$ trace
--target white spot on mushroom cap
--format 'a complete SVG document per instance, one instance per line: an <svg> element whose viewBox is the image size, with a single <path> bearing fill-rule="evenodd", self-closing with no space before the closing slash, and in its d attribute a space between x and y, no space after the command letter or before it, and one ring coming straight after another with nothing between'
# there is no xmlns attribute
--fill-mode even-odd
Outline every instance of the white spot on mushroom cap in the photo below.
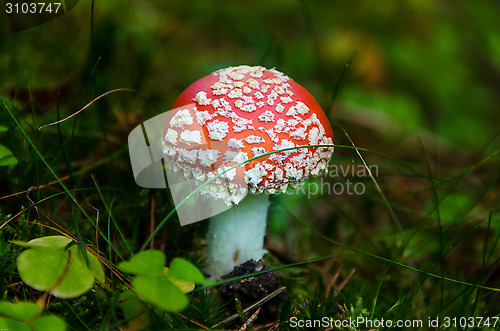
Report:
<svg viewBox="0 0 500 331"><path fill-rule="evenodd" d="M274 128L276 131L277 132L281 132L285 129L286 125L286 123L284 119L283 118L279 118L277 121L277 123L274 127Z"/></svg>
<svg viewBox="0 0 500 331"><path fill-rule="evenodd" d="M286 121L287 124L286 125L287 130L288 128L287 132L288 131L292 128L296 127L296 126L301 123L300 122L299 120L295 118L292 118Z"/></svg>
<svg viewBox="0 0 500 331"><path fill-rule="evenodd" d="M234 138L230 138L228 142L227 147L229 149L234 149L239 150L245 147L245 145L242 140Z"/></svg>
<svg viewBox="0 0 500 331"><path fill-rule="evenodd" d="M291 135L293 137L296 139L300 140L304 140L305 139L307 134L306 132L306 128L302 127L299 127L299 128L292 132Z"/></svg>
<svg viewBox="0 0 500 331"><path fill-rule="evenodd" d="M237 172L236 173L236 168L232 168L231 170L231 167L222 166L218 169L218 173L223 175L219 176L224 179L230 180L230 181L234 180L235 177ZM227 170L227 172L223 172Z"/></svg>
<svg viewBox="0 0 500 331"><path fill-rule="evenodd" d="M246 104L241 107L241 111L242 110L246 112L252 112L256 110L257 109L256 105L252 104Z"/></svg>
<svg viewBox="0 0 500 331"><path fill-rule="evenodd" d="M233 118L232 120L234 125L233 128L233 129L235 133L244 131L245 130L249 130L254 128L252 124L252 121L244 118Z"/></svg>
<svg viewBox="0 0 500 331"><path fill-rule="evenodd" d="M162 141L162 145L163 149L162 150L164 155L170 158L174 158L177 153L177 152L172 146L168 145L167 145L163 142Z"/></svg>
<svg viewBox="0 0 500 331"><path fill-rule="evenodd" d="M286 115L291 116L296 116L297 114L304 115L309 112L310 109L302 102L297 102L296 105L293 106L289 108L289 109L286 113Z"/></svg>
<svg viewBox="0 0 500 331"><path fill-rule="evenodd" d="M206 126L209 132L209 138L213 140L215 140L222 141L224 137L228 134L229 130L229 126L227 122L220 121L218 120L214 120L214 121L206 123Z"/></svg>
<svg viewBox="0 0 500 331"><path fill-rule="evenodd" d="M274 146L274 150L279 150L283 149L292 148L296 146L293 142L286 139L282 139L279 144L275 144ZM284 151L284 153L289 153L293 151L294 150L290 150L288 151Z"/></svg>
<svg viewBox="0 0 500 331"><path fill-rule="evenodd" d="M275 167L276 166L272 164L265 161L264 161L261 163L266 171L272 171ZM269 173L268 179L273 176L275 175L272 172L270 175Z"/></svg>
<svg viewBox="0 0 500 331"><path fill-rule="evenodd" d="M240 99L239 99L235 101L235 105L236 107L241 109L243 107L244 103L244 101Z"/></svg>
<svg viewBox="0 0 500 331"><path fill-rule="evenodd" d="M300 102L297 102L296 107L297 111L300 115L304 115L309 112L310 108L302 102L298 101Z"/></svg>
<svg viewBox="0 0 500 331"><path fill-rule="evenodd" d="M259 88L259 84L256 79L251 78L247 80L247 82L248 86L252 89L257 89Z"/></svg>
<svg viewBox="0 0 500 331"><path fill-rule="evenodd" d="M212 102L212 107L217 110L221 105L221 103L220 99L214 99Z"/></svg>
<svg viewBox="0 0 500 331"><path fill-rule="evenodd" d="M283 170L281 168L277 168L274 172L274 173L276 177L277 181L282 181L283 179Z"/></svg>
<svg viewBox="0 0 500 331"><path fill-rule="evenodd" d="M212 94L217 96L221 95L225 95L229 90L233 88L234 87L230 84L225 84L221 82L216 82L215 84L211 86L212 92Z"/></svg>
<svg viewBox="0 0 500 331"><path fill-rule="evenodd" d="M179 151L179 155L183 161L185 161L191 164L193 164L196 162L197 158L198 150L190 150L182 149Z"/></svg>
<svg viewBox="0 0 500 331"><path fill-rule="evenodd" d="M228 150L225 152L224 159L227 161L231 162L240 163L245 161L248 160L248 156L246 152L244 152Z"/></svg>
<svg viewBox="0 0 500 331"><path fill-rule="evenodd" d="M320 137L319 134L319 130L317 127L313 127L309 132L308 137L310 145L317 145Z"/></svg>
<svg viewBox="0 0 500 331"><path fill-rule="evenodd" d="M264 129L263 127L259 127L259 130L262 131L266 132L270 138L272 142L277 142L279 140L279 136L276 134L276 130L270 129Z"/></svg>
<svg viewBox="0 0 500 331"><path fill-rule="evenodd" d="M294 167L293 164L287 164L285 167L286 176L291 179L294 180L296 180L302 178L303 172L302 170Z"/></svg>
<svg viewBox="0 0 500 331"><path fill-rule="evenodd" d="M245 171L245 181L253 187L255 187L261 182L263 178L267 173L263 166L262 165L258 163L252 169Z"/></svg>
<svg viewBox="0 0 500 331"><path fill-rule="evenodd" d="M208 149L210 150L200 150L198 153L198 157L200 161L200 164L205 167L209 167L211 166L218 160L220 153L218 150L212 149Z"/></svg>
<svg viewBox="0 0 500 331"><path fill-rule="evenodd" d="M204 125L206 121L212 119L214 116L207 111L197 111L196 113L196 117L198 124L203 125Z"/></svg>
<svg viewBox="0 0 500 331"><path fill-rule="evenodd" d="M207 93L203 91L199 91L194 98L194 102L195 101L200 105L208 105L211 103L211 99L207 98Z"/></svg>
<svg viewBox="0 0 500 331"><path fill-rule="evenodd" d="M279 85L275 87L275 91L279 94L281 94L285 93L285 90L284 86L279 86Z"/></svg>
<svg viewBox="0 0 500 331"><path fill-rule="evenodd" d="M193 178L197 180L199 182L201 182L205 180L205 173L202 169L198 168L193 168L192 171Z"/></svg>
<svg viewBox="0 0 500 331"><path fill-rule="evenodd" d="M200 144L202 143L201 132L197 130L185 130L181 132L179 141L186 144Z"/></svg>
<svg viewBox="0 0 500 331"><path fill-rule="evenodd" d="M237 88L232 90L226 95L230 98L239 98L243 96L243 93L241 89Z"/></svg>
<svg viewBox="0 0 500 331"><path fill-rule="evenodd" d="M274 114L270 111L266 111L264 112L258 116L258 119L263 122L273 122L274 120Z"/></svg>
<svg viewBox="0 0 500 331"><path fill-rule="evenodd" d="M233 71L228 74L229 77L235 80L240 80L244 78L244 74L238 71Z"/></svg>
<svg viewBox="0 0 500 331"><path fill-rule="evenodd" d="M252 144L263 143L265 142L265 138L261 136L251 135L244 139L247 143Z"/></svg>
<svg viewBox="0 0 500 331"><path fill-rule="evenodd" d="M169 128L164 138L166 142L168 142L173 145L176 144L178 135L177 131L173 130L174 129Z"/></svg>
<svg viewBox="0 0 500 331"><path fill-rule="evenodd" d="M190 125L193 124L193 118L190 113L190 109L180 109L182 110L178 110L176 114L172 117L169 124L173 127L182 127L186 125Z"/></svg>
<svg viewBox="0 0 500 331"><path fill-rule="evenodd" d="M261 78L263 75L262 68L259 68L254 71L250 73L250 76L256 78Z"/></svg>

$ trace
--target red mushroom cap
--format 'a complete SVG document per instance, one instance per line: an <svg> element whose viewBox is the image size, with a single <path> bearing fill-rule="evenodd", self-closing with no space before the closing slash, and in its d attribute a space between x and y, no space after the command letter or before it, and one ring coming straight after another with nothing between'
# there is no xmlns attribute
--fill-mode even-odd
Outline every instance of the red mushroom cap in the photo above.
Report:
<svg viewBox="0 0 500 331"><path fill-rule="evenodd" d="M194 178L204 181L207 174L220 172L226 168L264 153L292 147L312 145L333 145L333 131L325 114L312 95L301 86L279 71L258 66L238 66L219 70L198 80L184 90L174 102L175 114L167 123L163 143L165 154L174 160L174 166L187 177ZM310 147L281 152L262 157L245 164L226 177L237 182L242 183L252 191L274 193L278 191L284 192L289 184L296 184L311 176L316 176L326 168L333 151L332 147Z"/></svg>

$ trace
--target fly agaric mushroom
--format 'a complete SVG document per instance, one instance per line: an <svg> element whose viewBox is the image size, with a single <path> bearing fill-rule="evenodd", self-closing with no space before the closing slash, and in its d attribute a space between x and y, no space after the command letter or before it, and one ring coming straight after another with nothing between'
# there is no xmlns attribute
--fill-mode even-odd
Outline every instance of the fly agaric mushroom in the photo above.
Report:
<svg viewBox="0 0 500 331"><path fill-rule="evenodd" d="M163 150L173 171L186 178L193 178L202 183L232 166L262 154L287 148L311 145L333 145L333 131L326 116L314 98L301 86L279 71L258 66L238 66L219 70L196 81L180 94L173 104L177 111L167 124L163 141ZM206 272L215 280L232 271L234 267L252 259L256 261L261 260L265 252L263 248L269 199L268 194L285 192L288 186L299 184L311 176L317 176L326 169L333 151L333 147L310 147L284 151L257 158L224 174L223 178L230 181L229 185L219 178L202 188L201 193L212 199L224 200L231 209L211 217L207 234L205 255L207 264Z"/></svg>

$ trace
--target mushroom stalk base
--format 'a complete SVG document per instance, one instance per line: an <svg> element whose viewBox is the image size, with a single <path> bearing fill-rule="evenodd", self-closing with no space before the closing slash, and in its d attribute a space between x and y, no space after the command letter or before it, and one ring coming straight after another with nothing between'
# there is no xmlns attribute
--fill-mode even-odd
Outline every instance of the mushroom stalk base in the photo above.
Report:
<svg viewBox="0 0 500 331"><path fill-rule="evenodd" d="M237 266L251 259L256 261L261 260L265 252L263 248L263 243L265 234L267 213L269 205L269 198L267 194L263 193L261 194L249 194L237 205L211 218L207 234L205 255L207 266L204 271L210 275L212 279L220 279L221 276L230 272Z"/></svg>

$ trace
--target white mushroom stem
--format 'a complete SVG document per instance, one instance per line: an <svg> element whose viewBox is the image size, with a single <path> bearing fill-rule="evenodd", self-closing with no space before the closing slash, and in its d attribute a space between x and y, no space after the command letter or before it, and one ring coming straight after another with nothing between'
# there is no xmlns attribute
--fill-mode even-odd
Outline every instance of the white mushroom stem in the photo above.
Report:
<svg viewBox="0 0 500 331"><path fill-rule="evenodd" d="M257 261L261 259L265 252L263 248L263 243L265 234L267 213L269 205L269 198L267 194L263 193L259 194L249 194L237 205L211 218L207 234L205 256L207 264L205 272L210 275L212 279L220 279L221 276L233 271L234 267L239 265L251 259Z"/></svg>

